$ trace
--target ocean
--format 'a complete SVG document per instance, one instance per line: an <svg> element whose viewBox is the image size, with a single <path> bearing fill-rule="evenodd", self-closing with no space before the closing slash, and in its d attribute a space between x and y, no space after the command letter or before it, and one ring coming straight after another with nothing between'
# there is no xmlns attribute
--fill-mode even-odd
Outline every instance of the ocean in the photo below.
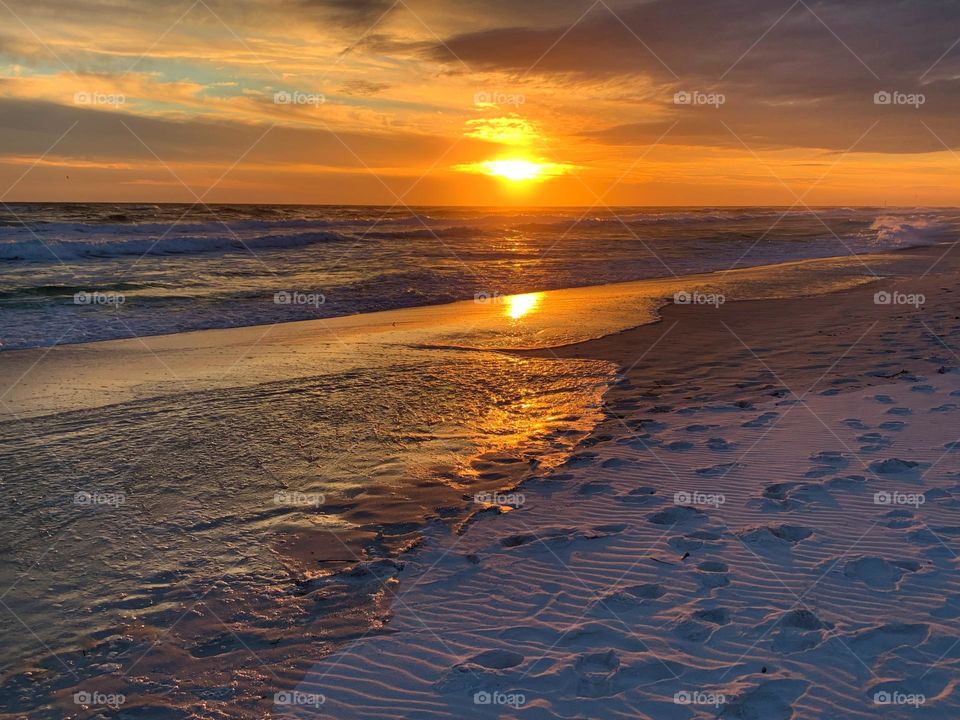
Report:
<svg viewBox="0 0 960 720"><path fill-rule="evenodd" d="M0 230L0 336L10 364L0 406L0 474L8 508L0 534L4 656L0 681L0 713L60 718L70 694L110 687L159 717L206 716L206 703L229 703L240 716L259 717L265 691L294 689L311 663L366 633L389 630L391 590L401 580L404 555L432 533L456 533L476 512L499 512L523 479L548 480L608 412L602 398L619 373L609 361L552 357L548 349L652 322L667 296L700 288L730 293L729 299L787 296L855 285L874 278L882 264L862 260L868 253L953 240L960 213L925 209L821 209L815 214L772 208L579 210L575 209L487 209L106 205L11 205ZM205 332L201 355L191 355L195 337L143 349L142 337L188 331L322 319L316 330L285 325L233 347ZM41 400L40 410L20 413L24 392ZM262 362L234 369L241 357L263 351ZM126 338L137 341L73 347L68 344ZM131 387L129 395L109 395L121 380Z"/></svg>
<svg viewBox="0 0 960 720"><path fill-rule="evenodd" d="M614 210L555 209L415 208L296 206L64 205L10 204L0 220L0 342L9 349L329 317L646 278L671 277L817 257L845 256L950 240L960 222L957 211L917 209L824 208L811 211L782 208L618 208Z"/></svg>

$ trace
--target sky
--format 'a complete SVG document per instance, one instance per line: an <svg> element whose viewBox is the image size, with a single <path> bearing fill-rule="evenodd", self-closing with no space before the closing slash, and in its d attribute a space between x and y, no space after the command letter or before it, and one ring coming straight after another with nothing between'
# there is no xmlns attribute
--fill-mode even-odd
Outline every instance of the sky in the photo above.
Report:
<svg viewBox="0 0 960 720"><path fill-rule="evenodd" d="M879 0L864 2L794 0L188 0L0 0L0 200L419 205L690 205L955 205L960 192L960 12L941 0Z"/></svg>

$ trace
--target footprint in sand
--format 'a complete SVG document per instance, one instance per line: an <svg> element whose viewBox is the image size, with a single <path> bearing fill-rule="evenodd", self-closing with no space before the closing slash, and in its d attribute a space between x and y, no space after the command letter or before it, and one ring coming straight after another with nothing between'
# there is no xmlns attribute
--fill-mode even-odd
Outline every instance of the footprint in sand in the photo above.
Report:
<svg viewBox="0 0 960 720"><path fill-rule="evenodd" d="M698 610L680 619L673 628L673 632L682 639L693 642L706 642L718 627L729 624L730 620L730 613L725 607Z"/></svg>
<svg viewBox="0 0 960 720"><path fill-rule="evenodd" d="M715 437L709 439L706 444L709 449L716 451L727 451L733 449L737 444L729 442L723 438Z"/></svg>
<svg viewBox="0 0 960 720"><path fill-rule="evenodd" d="M601 468L614 469L618 469L626 467L631 467L636 464L634 461L626 459L613 457L615 458L609 458L601 463Z"/></svg>
<svg viewBox="0 0 960 720"><path fill-rule="evenodd" d="M698 569L697 578L703 588L710 589L717 588L726 586L730 584L728 573L729 567L724 563L717 561L703 561L697 567Z"/></svg>
<svg viewBox="0 0 960 720"><path fill-rule="evenodd" d="M584 482L577 490L578 495L593 495L609 493L613 491L613 487L610 483L598 480Z"/></svg>
<svg viewBox="0 0 960 720"><path fill-rule="evenodd" d="M668 542L670 546L680 552L692 552L706 547L711 548L721 548L724 544L722 541L722 533L705 530L690 533L683 536L672 536Z"/></svg>
<svg viewBox="0 0 960 720"><path fill-rule="evenodd" d="M950 412L954 411L958 409L958 405L951 403L947 403L930 409L930 412L935 412L939 413Z"/></svg>
<svg viewBox="0 0 960 720"><path fill-rule="evenodd" d="M888 476L915 476L922 470L929 467L929 463L906 460L898 458L889 458L871 462L869 466L870 470L876 474Z"/></svg>
<svg viewBox="0 0 960 720"><path fill-rule="evenodd" d="M823 621L809 609L795 609L788 612L780 618L778 625L778 631L772 644L774 651L785 653L795 653L810 650L823 642L826 632L833 629L834 625Z"/></svg>
<svg viewBox="0 0 960 720"><path fill-rule="evenodd" d="M763 499L761 507L767 510L790 511L799 509L808 504L814 503L832 507L838 506L836 500L827 487L819 484L808 483L786 482L768 486L763 493Z"/></svg>
<svg viewBox="0 0 960 720"><path fill-rule="evenodd" d="M592 609L595 613L602 612L619 614L637 609L665 595L666 591L660 584L654 583L634 585L612 591L598 599L594 604Z"/></svg>
<svg viewBox="0 0 960 720"><path fill-rule="evenodd" d="M873 432L861 435L856 438L858 442L865 443L860 448L860 452L877 452L892 445L892 440L884 436L881 433Z"/></svg>
<svg viewBox="0 0 960 720"><path fill-rule="evenodd" d="M520 533L501 538L500 542L503 547L508 548L518 547L532 543L552 545L565 545L577 540L591 540L603 538L622 532L627 527L625 523L612 523L605 525L599 525L587 530L565 527L544 528L534 533Z"/></svg>
<svg viewBox="0 0 960 720"><path fill-rule="evenodd" d="M665 430L668 426L661 422L650 419L638 419L628 421L627 425L632 429L647 433L655 433Z"/></svg>
<svg viewBox="0 0 960 720"><path fill-rule="evenodd" d="M906 416L912 415L913 413L911 409L907 407L898 406L888 409L885 414L889 415Z"/></svg>
<svg viewBox="0 0 960 720"><path fill-rule="evenodd" d="M813 478L818 478L835 472L839 469L847 466L849 463L848 459L840 452L836 451L824 451L810 455L810 460L818 464L805 472L804 477Z"/></svg>
<svg viewBox="0 0 960 720"><path fill-rule="evenodd" d="M503 649L492 649L480 653L474 656L467 661L468 664L481 667L498 670L507 669L521 664L524 660L524 656L516 652Z"/></svg>
<svg viewBox="0 0 960 720"><path fill-rule="evenodd" d="M860 420L855 418L849 418L842 421L844 425L852 429L861 430L866 430L870 428Z"/></svg>
<svg viewBox="0 0 960 720"><path fill-rule="evenodd" d="M709 639L714 632L715 628L703 623L690 619L685 619L678 622L673 628L673 633L681 639L690 642L702 643Z"/></svg>
<svg viewBox="0 0 960 720"><path fill-rule="evenodd" d="M742 423L741 427L748 428L756 428L767 427L773 423L779 416L779 414L775 412L766 412L752 420Z"/></svg>
<svg viewBox="0 0 960 720"><path fill-rule="evenodd" d="M940 619L955 619L960 617L960 595L954 595L946 598L942 606L931 611L931 616Z"/></svg>
<svg viewBox="0 0 960 720"><path fill-rule="evenodd" d="M672 452L682 452L687 451L693 448L694 444L688 441L676 441L663 445L665 449Z"/></svg>
<svg viewBox="0 0 960 720"><path fill-rule="evenodd" d="M879 428L886 431L890 431L897 432L902 431L906 427L906 423L901 421L887 421L879 425Z"/></svg>
<svg viewBox="0 0 960 720"><path fill-rule="evenodd" d="M618 501L634 505L646 505L663 501L659 498L655 497L656 489L648 486L642 486L634 489L625 494L614 496Z"/></svg>
<svg viewBox="0 0 960 720"><path fill-rule="evenodd" d="M582 654L578 656L575 662L574 667L577 672L582 674L597 673L609 673L617 670L620 666L620 658L614 650L609 649L604 651Z"/></svg>
<svg viewBox="0 0 960 720"><path fill-rule="evenodd" d="M724 707L722 717L738 720L792 720L796 717L792 706L800 696L804 694L810 683L806 681L783 678L761 683L743 692L729 701Z"/></svg>
<svg viewBox="0 0 960 720"><path fill-rule="evenodd" d="M908 573L913 573L920 570L921 564L915 561L904 560L892 562L880 557L862 557L845 563L843 573L847 578L858 580L873 589L888 591L898 589L902 578Z"/></svg>
<svg viewBox="0 0 960 720"><path fill-rule="evenodd" d="M674 525L685 522L706 517L706 513L700 509L688 506L675 506L652 514L646 517L648 522L658 525Z"/></svg>
<svg viewBox="0 0 960 720"><path fill-rule="evenodd" d="M861 475L852 474L844 476L833 478L823 483L828 490L847 491L851 491L862 490L866 483L866 478Z"/></svg>
<svg viewBox="0 0 960 720"><path fill-rule="evenodd" d="M929 634L929 625L922 623L912 624L894 623L872 628L856 633L849 642L850 649L858 656L865 659L878 656L901 646L916 647L925 641Z"/></svg>
<svg viewBox="0 0 960 720"><path fill-rule="evenodd" d="M815 463L829 465L836 467L845 467L849 462L842 452L838 451L821 451L810 456L810 460Z"/></svg>
<svg viewBox="0 0 960 720"><path fill-rule="evenodd" d="M741 540L751 545L766 548L780 548L794 545L810 537L814 531L810 527L783 524L783 525L761 527L736 533Z"/></svg>
<svg viewBox="0 0 960 720"><path fill-rule="evenodd" d="M742 463L733 462L729 463L724 463L702 468L695 469L696 474L708 477L724 476L733 471L745 467Z"/></svg>
<svg viewBox="0 0 960 720"><path fill-rule="evenodd" d="M579 467L591 464L599 457L599 453L592 451L584 451L573 455L569 458L565 464L570 467Z"/></svg>
<svg viewBox="0 0 960 720"><path fill-rule="evenodd" d="M791 503L789 496L792 491L800 485L800 483L794 482L786 482L769 485L765 488L762 494L765 506L777 509L793 509L799 505L795 502Z"/></svg>

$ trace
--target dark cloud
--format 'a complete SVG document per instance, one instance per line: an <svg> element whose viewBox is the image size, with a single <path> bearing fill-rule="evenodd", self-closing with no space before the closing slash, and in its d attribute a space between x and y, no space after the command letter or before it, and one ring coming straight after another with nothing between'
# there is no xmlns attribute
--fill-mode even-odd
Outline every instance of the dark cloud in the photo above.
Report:
<svg viewBox="0 0 960 720"><path fill-rule="evenodd" d="M718 120L722 119L751 147L812 147L846 150L876 120L878 125L857 149L890 152L926 152L943 148L920 121L926 122L950 147L958 147L958 133L950 128L960 105L960 45L936 63L960 36L960 17L949 4L927 0L881 0L869 3L822 1L772 3L767 0L656 0L618 9L615 15L600 3L574 27L552 24L506 27L450 36L427 52L437 62L448 62L451 53L475 70L506 72L516 78L532 75L583 86L589 80L636 79L639 100L653 98L678 126L668 141L724 145L738 142ZM625 144L650 142L662 133L665 125L641 119L592 134L598 140ZM673 93L678 90L723 92L728 103L720 110L674 106ZM882 90L924 94L926 101L920 109L874 105L874 93Z"/></svg>
<svg viewBox="0 0 960 720"><path fill-rule="evenodd" d="M362 25L369 26L377 23L401 6L394 0L294 0L297 7L310 13L316 13L322 18L344 26L353 27Z"/></svg>

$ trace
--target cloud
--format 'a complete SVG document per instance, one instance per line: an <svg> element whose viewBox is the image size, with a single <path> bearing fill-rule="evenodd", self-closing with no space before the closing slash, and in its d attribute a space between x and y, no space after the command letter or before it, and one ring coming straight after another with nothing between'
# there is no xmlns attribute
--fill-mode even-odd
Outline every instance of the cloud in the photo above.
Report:
<svg viewBox="0 0 960 720"><path fill-rule="evenodd" d="M435 62L448 62L450 52L475 70L502 73L504 83L529 81L531 77L560 86L620 79L626 89L631 84L644 90L639 99L649 103L648 118L612 123L605 129L590 129L584 136L612 144L644 144L655 140L668 120L679 124L666 142L727 146L745 143L752 148L806 147L844 150L877 121L858 149L886 152L925 152L960 146L960 135L949 120L960 110L960 47L936 63L960 35L960 18L932 0L883 0L865 5L831 1L776 5L763 0L654 0L612 12L599 4L573 27L560 25L505 27L452 35L427 52ZM672 96L679 90L722 93L727 101L722 111L675 106ZM876 105L873 97L879 90L925 96L922 107ZM939 129L935 138L920 122Z"/></svg>
<svg viewBox="0 0 960 720"><path fill-rule="evenodd" d="M137 160L149 166L180 163L220 165L225 168L243 156L250 164L305 166L373 171L423 167L442 157L454 162L489 152L497 146L477 139L460 140L451 151L452 140L439 136L396 131L378 133L343 130L334 133L325 129L285 127L203 119L176 120L143 117L109 110L72 107L41 101L0 98L0 156L39 156L47 154L55 140L69 130L52 151L56 157L107 162Z"/></svg>

